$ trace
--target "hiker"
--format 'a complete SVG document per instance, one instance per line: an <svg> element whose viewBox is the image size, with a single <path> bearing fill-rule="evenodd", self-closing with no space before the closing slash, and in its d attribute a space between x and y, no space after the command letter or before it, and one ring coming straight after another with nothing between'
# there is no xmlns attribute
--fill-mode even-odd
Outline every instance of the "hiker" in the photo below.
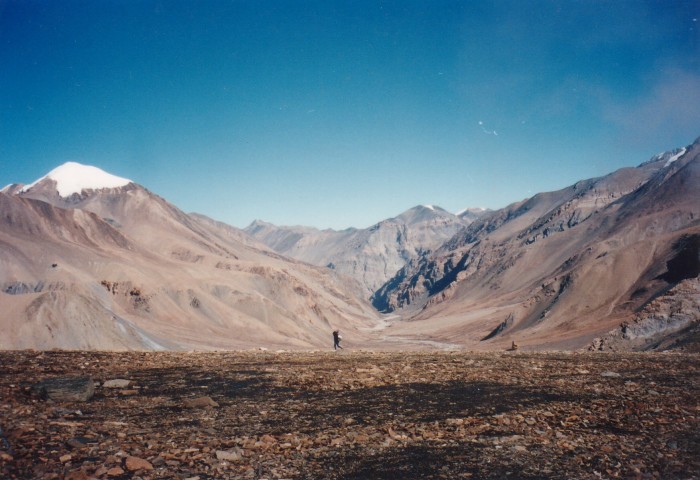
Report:
<svg viewBox="0 0 700 480"><path fill-rule="evenodd" d="M338 348L343 349L343 348L340 344L340 342L342 338L340 335L339 330L337 330L333 331L334 346L334 350L337 350Z"/></svg>

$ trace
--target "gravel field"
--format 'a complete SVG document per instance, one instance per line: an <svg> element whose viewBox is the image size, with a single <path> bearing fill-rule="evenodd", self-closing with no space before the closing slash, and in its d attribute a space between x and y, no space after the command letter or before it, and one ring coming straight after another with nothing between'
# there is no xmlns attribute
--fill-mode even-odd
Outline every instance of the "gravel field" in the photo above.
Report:
<svg viewBox="0 0 700 480"><path fill-rule="evenodd" d="M0 400L0 473L2 478L81 479L320 479L482 478L563 479L627 478L700 479L700 357L696 354L507 353L381 353L343 350L338 352L139 353L1 351ZM37 388L36 383L66 377L82 377L91 397L86 401L54 400L49 387Z"/></svg>

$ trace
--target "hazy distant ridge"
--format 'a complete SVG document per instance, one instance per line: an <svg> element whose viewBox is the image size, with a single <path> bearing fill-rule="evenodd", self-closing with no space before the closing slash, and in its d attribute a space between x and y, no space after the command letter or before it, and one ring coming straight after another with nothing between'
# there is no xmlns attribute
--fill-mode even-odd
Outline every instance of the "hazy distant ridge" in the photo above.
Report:
<svg viewBox="0 0 700 480"><path fill-rule="evenodd" d="M367 298L411 260L426 252L436 248L487 210L480 209L467 209L459 217L438 207L421 205L412 208L393 218L384 220L366 229L320 230L309 227L288 227L257 221L246 227L245 231L277 252L312 264L329 267L360 282L365 287Z"/></svg>

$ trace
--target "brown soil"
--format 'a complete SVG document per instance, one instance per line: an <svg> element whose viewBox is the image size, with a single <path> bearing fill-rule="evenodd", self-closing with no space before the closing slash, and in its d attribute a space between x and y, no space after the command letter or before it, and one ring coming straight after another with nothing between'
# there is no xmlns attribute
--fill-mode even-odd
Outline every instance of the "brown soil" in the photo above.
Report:
<svg viewBox="0 0 700 480"><path fill-rule="evenodd" d="M84 479L90 478L269 479L521 478L526 479L652 478L675 479L700 478L700 356L692 354L625 354L507 353L501 354L328 352L306 353L150 353L32 352L1 352L0 401L0 474L1 478ZM57 402L32 397L30 385L50 378L89 375L99 384L91 401L76 403ZM130 379L128 388L105 388L101 384L110 379Z"/></svg>

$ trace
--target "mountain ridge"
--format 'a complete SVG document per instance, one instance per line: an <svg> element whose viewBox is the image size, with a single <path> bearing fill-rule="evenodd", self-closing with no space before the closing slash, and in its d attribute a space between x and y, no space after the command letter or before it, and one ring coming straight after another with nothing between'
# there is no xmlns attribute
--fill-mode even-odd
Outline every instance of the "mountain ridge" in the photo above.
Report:
<svg viewBox="0 0 700 480"><path fill-rule="evenodd" d="M87 187L61 196L59 181L46 175L27 187L13 183L0 191L0 303L2 307L0 348L139 350L237 349L255 347L309 349L329 344L329 331L340 328L354 341L369 348L457 348L501 350L516 342L526 349L634 349L687 348L700 340L700 140L691 145L660 154L645 162L551 192L542 192L496 211L474 210L455 215L433 205L419 205L365 229L321 230L311 227L281 227L255 220L244 231L197 213L186 213L137 183L81 183Z"/></svg>
<svg viewBox="0 0 700 480"><path fill-rule="evenodd" d="M635 314L627 304L634 290L629 291L649 268L661 275L666 256L672 255L673 245L681 235L695 235L699 227L700 207L695 199L700 198L700 179L697 175L700 147L697 141L692 145L652 159L635 168L622 169L605 176L580 182L558 191L539 194L477 220L434 252L412 261L374 295L373 302L377 309L399 312L414 324L408 331L420 330L415 323L431 323L434 330L457 328L460 310L469 316L458 328L471 334L472 344L477 337L498 346L533 338L542 343L547 335L570 339L565 341L579 346ZM642 304L648 303L665 288L649 286L650 290ZM691 295L688 303L697 315L699 298Z"/></svg>
<svg viewBox="0 0 700 480"><path fill-rule="evenodd" d="M365 229L351 228L340 231L330 229L320 230L313 227L279 227L270 223L256 220L243 230L279 253L319 266L326 266L358 281L365 286L366 298L370 296L399 269L419 254L437 247L470 222L478 213L470 210L469 217L461 218L439 207L433 206L417 205L393 217L380 221Z"/></svg>
<svg viewBox="0 0 700 480"><path fill-rule="evenodd" d="M85 190L62 198L53 179L44 178L25 192L12 195L0 193L1 224L0 237L0 300L7 314L0 319L5 334L0 341L0 348L151 349L214 349L249 348L254 345L281 348L317 348L325 344L332 328L342 328L358 339L364 338L363 328L371 328L378 319L369 305L356 298L330 271L283 258L232 227L186 214L165 200L133 182L122 186Z"/></svg>

